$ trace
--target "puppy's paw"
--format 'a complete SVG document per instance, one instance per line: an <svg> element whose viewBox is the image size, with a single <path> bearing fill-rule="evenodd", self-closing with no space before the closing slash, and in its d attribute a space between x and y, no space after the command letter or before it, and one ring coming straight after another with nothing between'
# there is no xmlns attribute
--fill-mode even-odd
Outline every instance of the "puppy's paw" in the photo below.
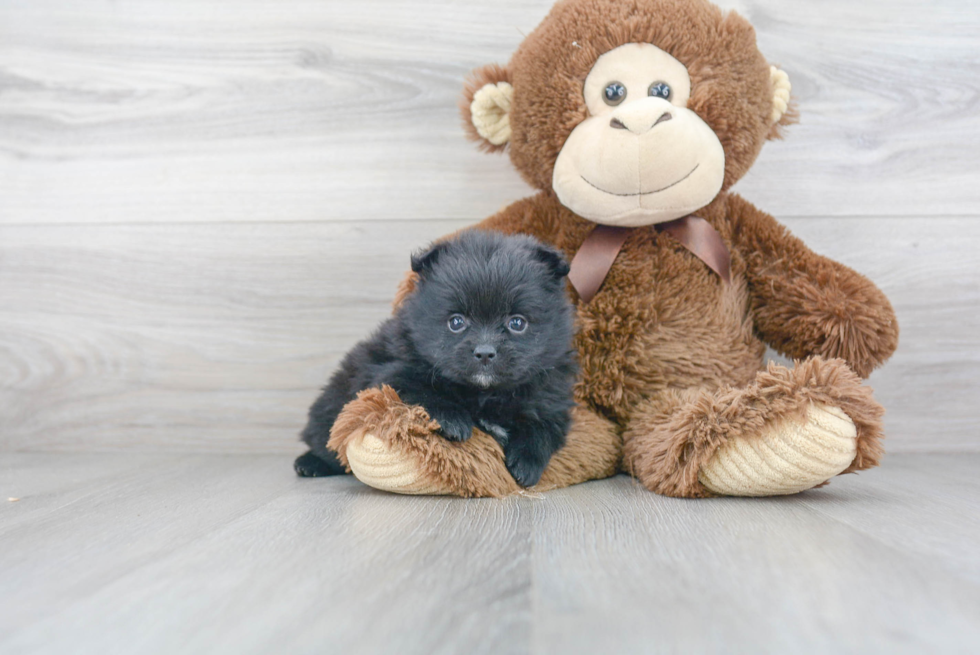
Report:
<svg viewBox="0 0 980 655"><path fill-rule="evenodd" d="M516 482L523 487L531 487L538 483L547 465L547 461L542 462L534 458L529 457L525 454L518 451L506 452L506 467Z"/></svg>
<svg viewBox="0 0 980 655"><path fill-rule="evenodd" d="M439 431L446 439L453 441L465 441L470 438L474 425L472 418L465 412L461 411L447 410L429 411L430 417L438 423L440 428Z"/></svg>
<svg viewBox="0 0 980 655"><path fill-rule="evenodd" d="M312 452L308 452L297 458L294 463L294 468L298 476L303 477L323 477L337 475L344 475L346 471L343 466L335 457L330 461L320 458Z"/></svg>
<svg viewBox="0 0 980 655"><path fill-rule="evenodd" d="M491 423L481 418L478 422L481 430L492 436L500 443L504 445L509 441L509 435L508 430L499 425Z"/></svg>

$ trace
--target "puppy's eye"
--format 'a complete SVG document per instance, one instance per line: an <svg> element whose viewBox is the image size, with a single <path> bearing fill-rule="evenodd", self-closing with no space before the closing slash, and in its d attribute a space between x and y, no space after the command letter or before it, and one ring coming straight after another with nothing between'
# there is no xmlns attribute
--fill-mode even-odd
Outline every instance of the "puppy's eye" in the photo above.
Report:
<svg viewBox="0 0 980 655"><path fill-rule="evenodd" d="M510 331L514 333L522 333L527 329L528 323L524 316L516 315L509 319L507 326Z"/></svg>
<svg viewBox="0 0 980 655"><path fill-rule="evenodd" d="M662 81L651 84L648 91L648 95L652 97L659 97L665 100L669 100L671 93L669 85Z"/></svg>
<svg viewBox="0 0 980 655"><path fill-rule="evenodd" d="M448 327L452 333L457 333L462 332L467 326L467 322L464 316L457 314L453 314L448 321Z"/></svg>
<svg viewBox="0 0 980 655"><path fill-rule="evenodd" d="M608 83L603 92L603 99L606 104L611 106L615 106L621 103L626 98L627 90L623 84L617 81Z"/></svg>

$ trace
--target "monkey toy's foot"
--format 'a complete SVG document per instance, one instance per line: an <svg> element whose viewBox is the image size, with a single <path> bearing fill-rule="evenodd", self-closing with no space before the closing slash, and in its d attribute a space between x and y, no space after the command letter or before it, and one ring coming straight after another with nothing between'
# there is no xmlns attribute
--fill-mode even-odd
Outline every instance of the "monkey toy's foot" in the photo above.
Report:
<svg viewBox="0 0 980 655"><path fill-rule="evenodd" d="M360 434L355 436L347 443L346 456L352 473L358 480L374 488L395 493L415 495L448 495L454 493L449 485L435 475L430 475L419 460L410 452L405 452L382 440L371 432L362 430Z"/></svg>
<svg viewBox="0 0 980 655"><path fill-rule="evenodd" d="M746 496L766 496L792 494L820 485L847 469L855 458L857 447L857 432L854 422L839 408L814 402L802 418L787 419L769 427L759 435L748 438L737 438L724 443L699 471L698 480L711 492L721 495Z"/></svg>
<svg viewBox="0 0 980 655"><path fill-rule="evenodd" d="M500 497L520 492L521 488L507 471L503 450L493 438L479 430L474 430L472 437L464 442L449 441L438 434L435 424L421 407L404 404L390 387L365 390L346 406L334 425L328 447L337 452L340 460L362 482L378 489L403 494L454 495L466 497ZM585 410L577 409L573 412L574 424L565 447L554 455L539 483L534 488L537 492L613 475L618 471L621 446L615 428L610 422Z"/></svg>
<svg viewBox="0 0 980 655"><path fill-rule="evenodd" d="M423 408L403 403L393 389L386 387L365 390L346 406L334 425L328 446L361 482L378 489L395 493L420 495L501 496L516 492L519 488L507 472L503 462L503 452L495 440L478 430L466 442L450 441L438 435L438 424L430 418Z"/></svg>
<svg viewBox="0 0 980 655"><path fill-rule="evenodd" d="M651 490L668 496L695 498L718 496L765 496L790 494L820 486L836 475L876 467L883 451L880 445L883 409L874 399L870 390L843 360L815 357L796 363L791 369L772 363L746 386L709 389L668 390L652 398L634 416L624 436L624 467Z"/></svg>

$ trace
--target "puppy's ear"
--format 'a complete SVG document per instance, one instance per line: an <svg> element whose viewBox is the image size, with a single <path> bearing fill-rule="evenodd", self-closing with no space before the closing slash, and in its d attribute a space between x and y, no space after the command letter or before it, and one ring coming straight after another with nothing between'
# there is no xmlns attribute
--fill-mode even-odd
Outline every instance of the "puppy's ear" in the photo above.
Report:
<svg viewBox="0 0 980 655"><path fill-rule="evenodd" d="M411 256L411 267L413 272L423 276L430 271L437 262L440 255L449 245L445 242L441 242L432 245L427 249L420 250Z"/></svg>
<svg viewBox="0 0 980 655"><path fill-rule="evenodd" d="M565 258L559 251L544 245L538 244L534 246L534 258L546 265L555 278L559 279L566 276L569 273L570 267Z"/></svg>

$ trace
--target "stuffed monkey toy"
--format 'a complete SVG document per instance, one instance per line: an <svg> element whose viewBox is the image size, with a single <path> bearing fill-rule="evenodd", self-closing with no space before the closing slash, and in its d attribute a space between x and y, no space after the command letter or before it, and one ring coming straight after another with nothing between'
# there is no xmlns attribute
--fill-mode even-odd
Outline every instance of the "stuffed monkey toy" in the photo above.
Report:
<svg viewBox="0 0 980 655"><path fill-rule="evenodd" d="M897 347L898 327L889 301L872 282L849 268L813 252L770 216L728 190L749 170L764 143L794 121L788 75L763 59L750 23L703 0L562 0L523 42L506 67L491 65L474 71L462 107L467 130L485 151L505 153L537 194L512 204L471 229L529 234L562 250L572 262L569 291L577 309L577 347L581 369L572 430L535 489L546 490L626 472L655 493L681 497L788 495L824 484L835 475L871 468L879 462L882 410L863 381ZM499 444L478 430L462 444L441 438L423 409L404 404L390 388L366 390L340 414L328 445L360 480L375 487L401 493L500 496L521 491L506 470ZM766 344L796 361L791 367L763 363ZM398 293L411 293L413 280L408 276Z"/></svg>

